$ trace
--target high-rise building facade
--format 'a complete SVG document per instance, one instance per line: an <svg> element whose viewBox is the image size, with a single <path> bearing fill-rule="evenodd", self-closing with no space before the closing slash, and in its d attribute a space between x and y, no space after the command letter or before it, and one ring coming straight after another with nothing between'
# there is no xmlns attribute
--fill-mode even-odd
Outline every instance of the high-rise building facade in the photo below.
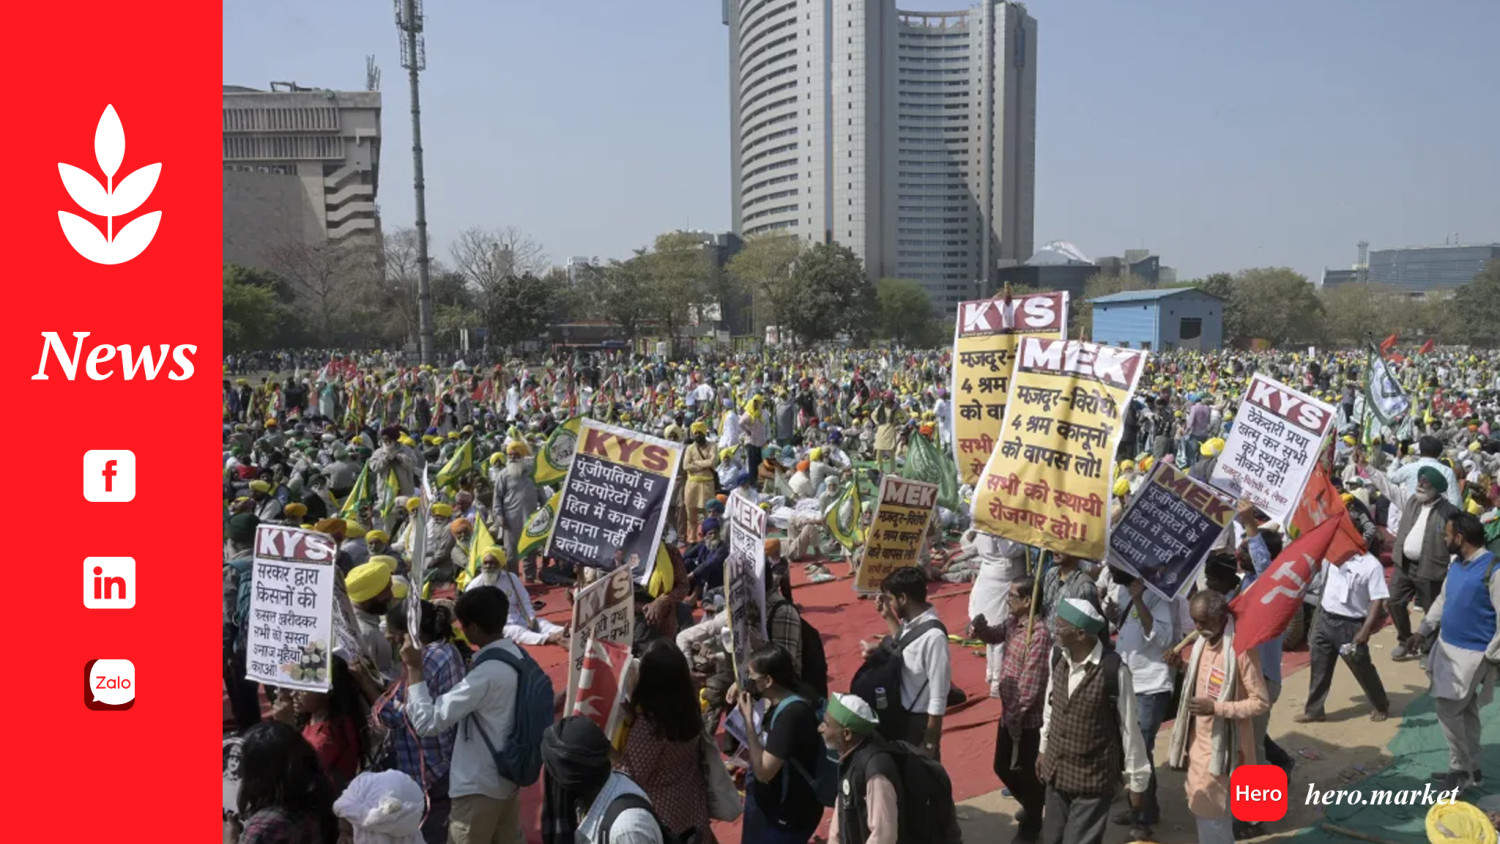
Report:
<svg viewBox="0 0 1500 844"><path fill-rule="evenodd" d="M1378 250L1370 251L1367 278L1369 283L1399 290L1414 295L1450 291L1468 284L1481 272L1490 261L1500 259L1500 243L1480 245L1454 245Z"/></svg>
<svg viewBox="0 0 1500 844"><path fill-rule="evenodd" d="M810 242L836 241L859 253L871 278L894 276L922 281L940 311L991 287L997 270L1024 261L1032 252L1035 160L1036 23L1019 3L992 0L955 12L903 12L890 0L724 0L724 19L730 32L731 132L734 228L746 237L780 230Z"/></svg>
<svg viewBox="0 0 1500 844"><path fill-rule="evenodd" d="M287 244L377 246L380 238L376 201L379 171L381 94L373 91L344 92L277 84L269 91L226 85L223 92L224 261L265 266L274 251Z"/></svg>

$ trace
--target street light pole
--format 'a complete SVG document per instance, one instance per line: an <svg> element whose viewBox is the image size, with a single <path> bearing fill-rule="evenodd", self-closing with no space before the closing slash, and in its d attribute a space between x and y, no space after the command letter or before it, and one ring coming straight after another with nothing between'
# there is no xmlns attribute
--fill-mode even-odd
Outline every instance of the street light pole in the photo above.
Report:
<svg viewBox="0 0 1500 844"><path fill-rule="evenodd" d="M425 209L425 186L421 137L419 74L425 67L425 41L422 37L423 19L421 0L395 0L397 26L401 33L401 65L408 70L412 127L412 142L415 203L415 226L418 242L419 351L421 364L434 363L434 337L427 228Z"/></svg>

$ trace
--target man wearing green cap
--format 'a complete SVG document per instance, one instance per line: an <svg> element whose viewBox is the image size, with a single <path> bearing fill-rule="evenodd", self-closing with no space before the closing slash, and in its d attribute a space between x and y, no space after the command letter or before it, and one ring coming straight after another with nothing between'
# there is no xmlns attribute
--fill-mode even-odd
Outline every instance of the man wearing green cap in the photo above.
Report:
<svg viewBox="0 0 1500 844"><path fill-rule="evenodd" d="M1410 640L1412 631L1408 607L1414 599L1426 612L1440 592L1450 559L1442 529L1451 516L1460 511L1444 494L1449 488L1449 480L1433 466L1425 465L1418 468L1415 493L1402 513L1401 526L1392 550L1394 567L1390 583L1389 609L1399 642L1390 655L1395 662L1417 657L1405 645Z"/></svg>
<svg viewBox="0 0 1500 844"><path fill-rule="evenodd" d="M1078 598L1066 598L1058 603L1056 631L1063 655L1052 666L1043 711L1043 723L1037 762L1038 777L1047 787L1041 839L1045 844L1101 844L1108 821L1108 810L1123 771L1127 780L1130 806L1138 812L1144 809L1144 796L1152 771L1139 726L1130 671L1118 654L1103 647L1108 635L1106 621L1096 605Z"/></svg>
<svg viewBox="0 0 1500 844"><path fill-rule="evenodd" d="M876 732L878 719L870 705L858 696L833 692L830 696L824 721L819 730L826 744L839 760L840 786L830 825L829 842L835 844L845 841L866 844L894 844L897 838L899 811L898 800L899 770Z"/></svg>

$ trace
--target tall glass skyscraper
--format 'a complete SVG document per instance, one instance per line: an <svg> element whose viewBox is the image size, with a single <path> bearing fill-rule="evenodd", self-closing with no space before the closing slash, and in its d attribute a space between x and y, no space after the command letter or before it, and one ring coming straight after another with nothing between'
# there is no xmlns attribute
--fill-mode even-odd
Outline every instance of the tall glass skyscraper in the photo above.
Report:
<svg viewBox="0 0 1500 844"><path fill-rule="evenodd" d="M941 312L990 287L996 269L1022 262L1032 254L1035 158L1036 22L1019 3L994 0L953 12L903 12L890 0L724 0L724 21L729 29L734 230L747 237L783 231L809 242L836 241L859 253L871 278L898 277L921 281Z"/></svg>

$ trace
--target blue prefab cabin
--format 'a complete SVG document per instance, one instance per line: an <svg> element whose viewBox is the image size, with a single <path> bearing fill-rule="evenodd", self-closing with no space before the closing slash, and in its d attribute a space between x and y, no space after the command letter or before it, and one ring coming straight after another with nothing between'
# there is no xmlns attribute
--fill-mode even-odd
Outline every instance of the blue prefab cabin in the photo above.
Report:
<svg viewBox="0 0 1500 844"><path fill-rule="evenodd" d="M1121 292L1092 299L1092 341L1106 345L1160 351L1179 349L1219 350L1223 343L1223 300L1193 287Z"/></svg>

